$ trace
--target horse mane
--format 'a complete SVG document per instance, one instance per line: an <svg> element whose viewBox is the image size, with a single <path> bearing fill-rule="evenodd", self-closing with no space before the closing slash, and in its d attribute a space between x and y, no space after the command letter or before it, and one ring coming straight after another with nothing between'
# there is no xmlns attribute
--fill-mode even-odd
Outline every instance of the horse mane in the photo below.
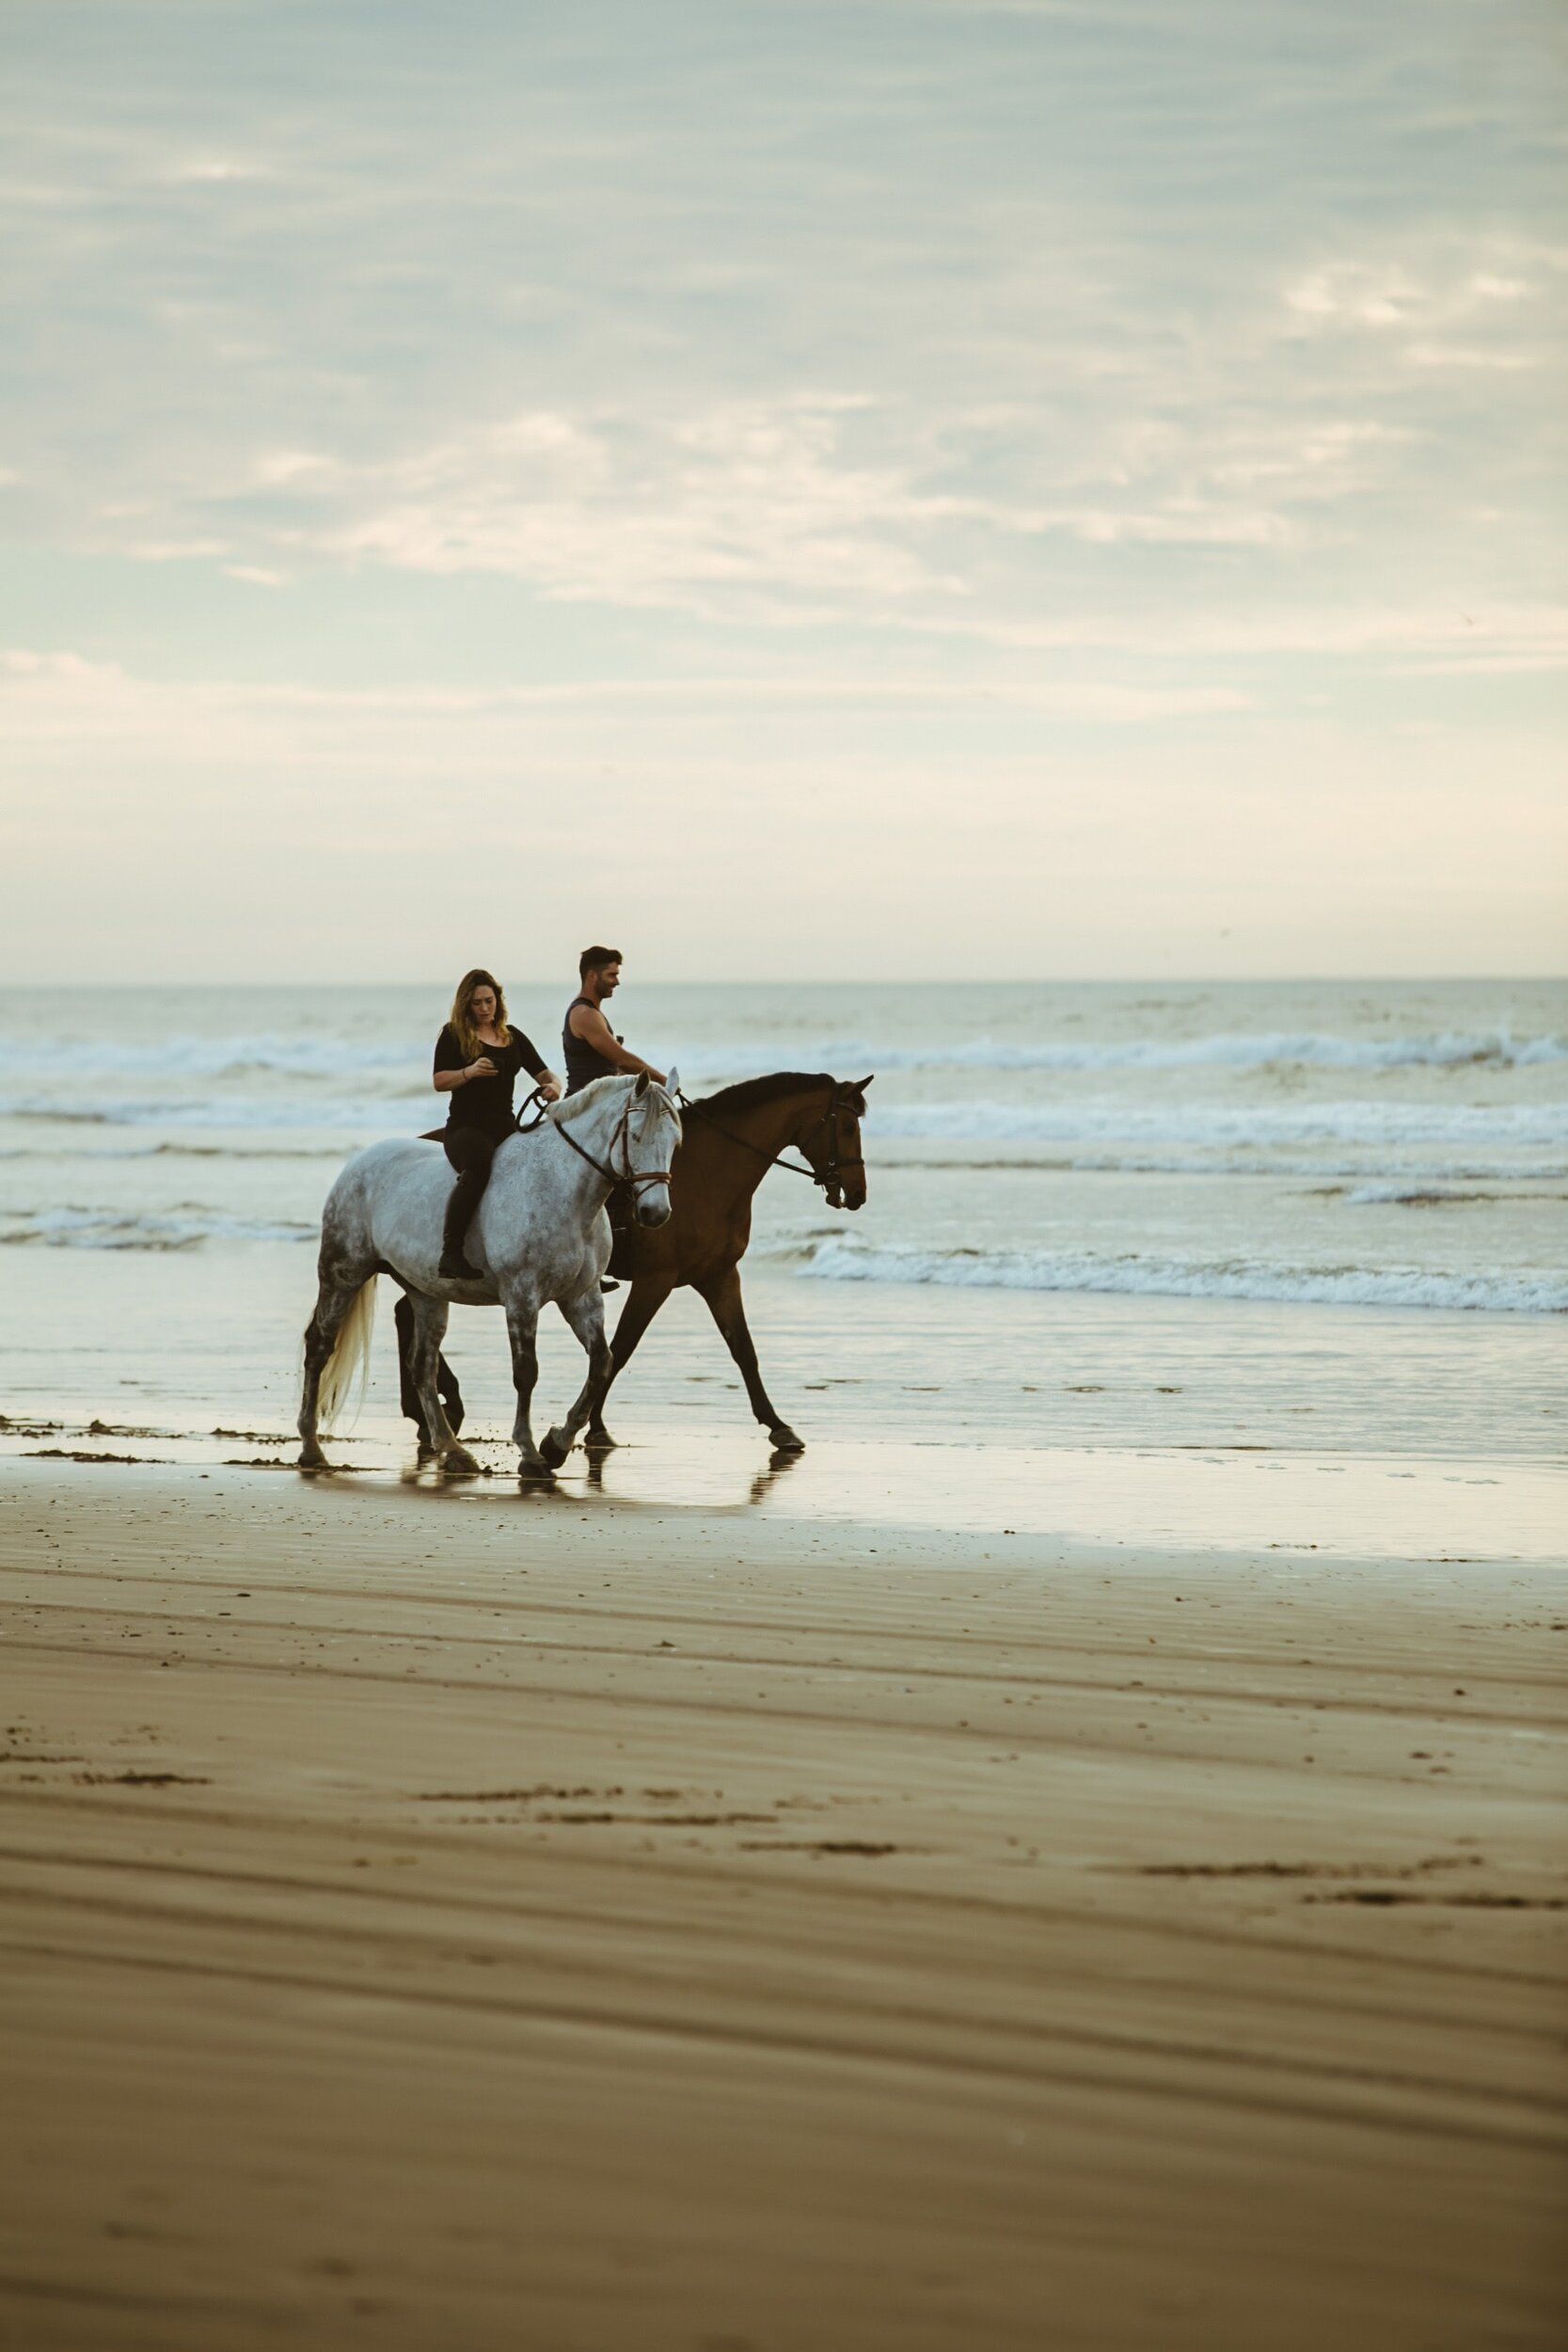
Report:
<svg viewBox="0 0 1568 2352"><path fill-rule="evenodd" d="M613 1087L621 1086L631 1073L614 1073L593 1080L578 1090L544 1106L546 1119L559 1125L563 1118L592 1105Z"/></svg>
<svg viewBox="0 0 1568 2352"><path fill-rule="evenodd" d="M836 1083L831 1073L781 1071L736 1083L702 1099L697 1107L727 1110L736 1112L772 1102L793 1093L833 1088Z"/></svg>

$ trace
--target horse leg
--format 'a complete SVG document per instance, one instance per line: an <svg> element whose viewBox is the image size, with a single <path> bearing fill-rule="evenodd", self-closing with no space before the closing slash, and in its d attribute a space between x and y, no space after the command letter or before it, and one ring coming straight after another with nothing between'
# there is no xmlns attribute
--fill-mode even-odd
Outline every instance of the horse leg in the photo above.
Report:
<svg viewBox="0 0 1568 2352"><path fill-rule="evenodd" d="M445 1333L450 1311L448 1301L415 1293L409 1299L412 1324L408 1371L431 1449L442 1472L477 1474L481 1467L460 1444L446 1417L438 1387L441 1339Z"/></svg>
<svg viewBox="0 0 1568 2352"><path fill-rule="evenodd" d="M412 1304L406 1293L399 1295L394 1309L394 1321L398 1348L400 1382L400 1408L404 1416L414 1422L419 1431L421 1451L429 1448L432 1437L425 1423L414 1384L411 1366L414 1330Z"/></svg>
<svg viewBox="0 0 1568 2352"><path fill-rule="evenodd" d="M584 1387L567 1413L564 1422L549 1430L540 1451L550 1468L559 1467L568 1456L585 1422L599 1410L613 1373L614 1359L605 1330L602 1295L596 1284L575 1299L559 1302L562 1313L589 1355L589 1366Z"/></svg>
<svg viewBox="0 0 1568 2352"><path fill-rule="evenodd" d="M399 1354L401 1411L419 1430L420 1454L434 1451L435 1441L420 1403L411 1370L414 1341L414 1310L408 1295L399 1295L394 1311ZM466 1413L458 1380L444 1355L438 1355L436 1374L437 1391L451 1432L460 1434Z"/></svg>
<svg viewBox="0 0 1568 2352"><path fill-rule="evenodd" d="M362 1280L324 1274L320 1278L316 1308L304 1335L304 1359L301 1406L296 1425L302 1443L297 1465L303 1469L321 1469L329 1467L318 1438L318 1406L322 1375L333 1353L339 1334L362 1287Z"/></svg>
<svg viewBox="0 0 1568 2352"><path fill-rule="evenodd" d="M610 1388L626 1367L649 1325L674 1287L673 1275L648 1278L636 1278L618 1320L613 1338L613 1355L609 1375L590 1413L587 1440L591 1447L611 1449L615 1444L603 1421L604 1402Z"/></svg>
<svg viewBox="0 0 1568 2352"><path fill-rule="evenodd" d="M531 1423L531 1406L538 1372L536 1339L539 1304L531 1293L507 1299L506 1311L517 1407L513 1435L519 1455L519 1476L550 1479L551 1468L533 1441Z"/></svg>
<svg viewBox="0 0 1568 2352"><path fill-rule="evenodd" d="M767 1427L773 1445L780 1451L794 1453L804 1451L804 1441L784 1422L769 1400L762 1381L756 1353L746 1321L737 1265L732 1264L720 1276L699 1288L742 1376L755 1419Z"/></svg>

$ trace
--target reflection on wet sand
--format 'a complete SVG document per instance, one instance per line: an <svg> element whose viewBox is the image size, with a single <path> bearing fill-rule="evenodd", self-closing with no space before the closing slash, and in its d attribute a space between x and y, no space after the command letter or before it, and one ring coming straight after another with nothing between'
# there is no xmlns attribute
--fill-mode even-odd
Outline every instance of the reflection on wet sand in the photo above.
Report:
<svg viewBox="0 0 1568 2352"><path fill-rule="evenodd" d="M749 1500L752 1504L760 1503L770 1490L785 1473L795 1469L805 1458L800 1449L773 1449L767 1469L757 1473L752 1480Z"/></svg>
<svg viewBox="0 0 1568 2352"><path fill-rule="evenodd" d="M796 1468L805 1457L800 1450L777 1448L770 1452L767 1467L752 1475L742 1499L738 1491L736 1498L753 1505L760 1504L784 1473ZM617 1491L613 1482L607 1484L606 1471L614 1455L626 1454L621 1446L596 1446L586 1448L585 1489L613 1501L645 1501L647 1496ZM629 1469L632 1479L636 1478L635 1449ZM721 1494L704 1498L721 1502L724 1499Z"/></svg>
<svg viewBox="0 0 1568 2352"><path fill-rule="evenodd" d="M30 1454L139 1470L166 1466L273 1470L346 1489L400 1487L477 1504L512 1493L624 1510L754 1510L814 1521L888 1522L1022 1537L1029 1534L1117 1547L1482 1560L1558 1558L1568 1512L1568 1472L1538 1458L1306 1451L1257 1443L1123 1449L815 1438L806 1453L764 1452L756 1435L665 1422L636 1441L573 1454L556 1477L518 1477L516 1453L501 1423L469 1431L478 1457L441 1471L430 1451L398 1431L334 1435L327 1465L299 1473L292 1432L116 1425L60 1418L0 1424L0 1461ZM157 1457L106 1451L102 1437L155 1438ZM277 1451L234 1460L219 1450L236 1437Z"/></svg>

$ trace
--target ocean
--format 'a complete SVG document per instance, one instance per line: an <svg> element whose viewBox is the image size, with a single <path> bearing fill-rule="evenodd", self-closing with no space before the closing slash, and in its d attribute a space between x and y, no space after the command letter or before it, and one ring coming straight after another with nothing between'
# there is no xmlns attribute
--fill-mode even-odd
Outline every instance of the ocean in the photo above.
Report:
<svg viewBox="0 0 1568 2352"><path fill-rule="evenodd" d="M1124 1484L1153 1457L1251 1454L1270 1462L1532 1464L1543 1477L1561 1450L1561 1320L1568 1308L1568 984L1538 981L659 986L628 981L613 1004L617 1026L697 1094L777 1067L875 1076L865 1134L871 1197L860 1216L834 1215L810 1185L778 1172L763 1184L745 1272L763 1367L779 1405L813 1445L859 1449L863 1467L916 1448L921 1475L961 1502L978 1454L988 1479L1113 1456ZM269 1443L291 1428L321 1201L342 1157L371 1139L438 1124L428 1058L447 1001L438 987L96 990L65 1009L53 992L0 991L0 1316L12 1450L100 1422L103 1444L211 1445L234 1429ZM728 1469L762 1443L699 1303L673 1301L611 1403L633 1481L680 1437L703 1500L709 1439ZM499 1319L458 1311L449 1348L501 1468L510 1395ZM402 1441L388 1335L353 1446L388 1465ZM511 1011L556 1066L566 986L514 988ZM563 1332L546 1348L542 1406L578 1385L576 1346Z"/></svg>

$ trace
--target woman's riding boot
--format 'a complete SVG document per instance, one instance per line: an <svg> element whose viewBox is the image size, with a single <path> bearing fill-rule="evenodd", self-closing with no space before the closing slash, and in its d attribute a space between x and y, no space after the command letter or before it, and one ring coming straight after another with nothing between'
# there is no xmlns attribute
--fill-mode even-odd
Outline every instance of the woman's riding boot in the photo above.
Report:
<svg viewBox="0 0 1568 2352"><path fill-rule="evenodd" d="M448 1202L444 1220L443 1244L437 1269L439 1279L466 1281L483 1281L483 1271L470 1263L464 1252L464 1239L483 1188L488 1165L480 1170L463 1169Z"/></svg>

